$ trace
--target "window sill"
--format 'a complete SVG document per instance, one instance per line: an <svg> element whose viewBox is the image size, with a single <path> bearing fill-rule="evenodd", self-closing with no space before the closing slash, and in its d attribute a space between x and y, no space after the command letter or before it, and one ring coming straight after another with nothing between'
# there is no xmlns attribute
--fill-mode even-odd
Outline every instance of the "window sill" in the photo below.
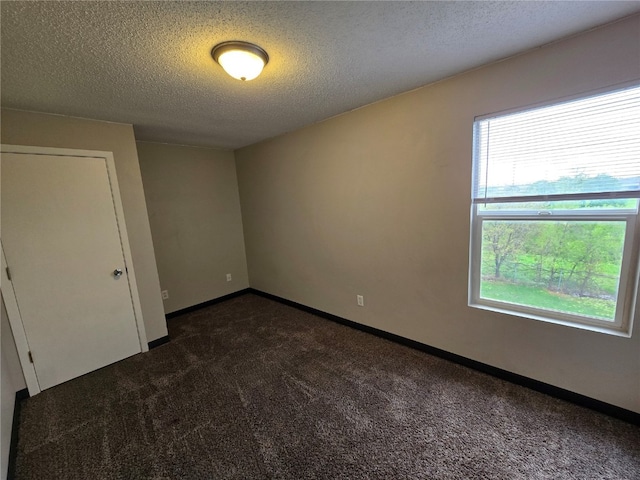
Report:
<svg viewBox="0 0 640 480"><path fill-rule="evenodd" d="M584 323L573 321L547 317L532 313L513 310L500 306L476 302L469 302L468 306L470 307L502 314L524 318L552 324L584 330L597 333L610 335L625 338L631 338L632 325L630 324L621 327L612 325L611 327Z"/></svg>

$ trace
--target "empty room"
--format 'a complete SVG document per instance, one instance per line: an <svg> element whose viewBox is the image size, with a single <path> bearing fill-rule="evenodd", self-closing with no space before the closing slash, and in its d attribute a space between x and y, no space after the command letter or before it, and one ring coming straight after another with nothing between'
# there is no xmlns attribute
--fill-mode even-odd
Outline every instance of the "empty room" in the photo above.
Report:
<svg viewBox="0 0 640 480"><path fill-rule="evenodd" d="M640 1L321 1L299 2L137 1L1 1L0 6L1 109L0 113L1 379L0 479L639 479L640 472Z"/></svg>

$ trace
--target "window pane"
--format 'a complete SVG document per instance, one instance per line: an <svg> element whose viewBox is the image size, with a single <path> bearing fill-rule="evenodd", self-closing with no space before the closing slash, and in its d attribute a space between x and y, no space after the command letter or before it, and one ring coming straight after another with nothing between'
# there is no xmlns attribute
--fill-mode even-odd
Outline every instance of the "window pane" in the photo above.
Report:
<svg viewBox="0 0 640 480"><path fill-rule="evenodd" d="M482 222L482 244L480 298L611 321L614 321L620 277L626 222L622 221L487 220Z"/></svg>
<svg viewBox="0 0 640 480"><path fill-rule="evenodd" d="M640 86L572 101L484 119L475 122L475 170L473 199L527 196L535 197L563 194L584 194L640 191L640 97Z"/></svg>

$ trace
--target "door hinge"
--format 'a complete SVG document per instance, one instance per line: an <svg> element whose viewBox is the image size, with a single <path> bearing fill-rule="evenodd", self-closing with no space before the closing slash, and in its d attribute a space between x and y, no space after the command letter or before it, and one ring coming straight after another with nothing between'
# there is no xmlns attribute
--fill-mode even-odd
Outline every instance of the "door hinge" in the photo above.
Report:
<svg viewBox="0 0 640 480"><path fill-rule="evenodd" d="M13 280L12 279L9 267L7 265L6 269L6 273L9 281Z"/></svg>
<svg viewBox="0 0 640 480"><path fill-rule="evenodd" d="M34 363L33 356L31 351L29 351L28 354L29 359L31 363Z"/></svg>

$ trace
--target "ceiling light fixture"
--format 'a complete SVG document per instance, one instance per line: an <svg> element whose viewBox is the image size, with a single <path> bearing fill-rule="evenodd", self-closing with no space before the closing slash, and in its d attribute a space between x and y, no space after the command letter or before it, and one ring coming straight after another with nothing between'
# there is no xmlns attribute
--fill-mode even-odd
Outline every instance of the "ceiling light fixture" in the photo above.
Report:
<svg viewBox="0 0 640 480"><path fill-rule="evenodd" d="M242 41L229 41L218 44L212 49L211 54L213 58L230 76L243 81L251 80L258 77L269 60L268 55L265 50L254 44Z"/></svg>

